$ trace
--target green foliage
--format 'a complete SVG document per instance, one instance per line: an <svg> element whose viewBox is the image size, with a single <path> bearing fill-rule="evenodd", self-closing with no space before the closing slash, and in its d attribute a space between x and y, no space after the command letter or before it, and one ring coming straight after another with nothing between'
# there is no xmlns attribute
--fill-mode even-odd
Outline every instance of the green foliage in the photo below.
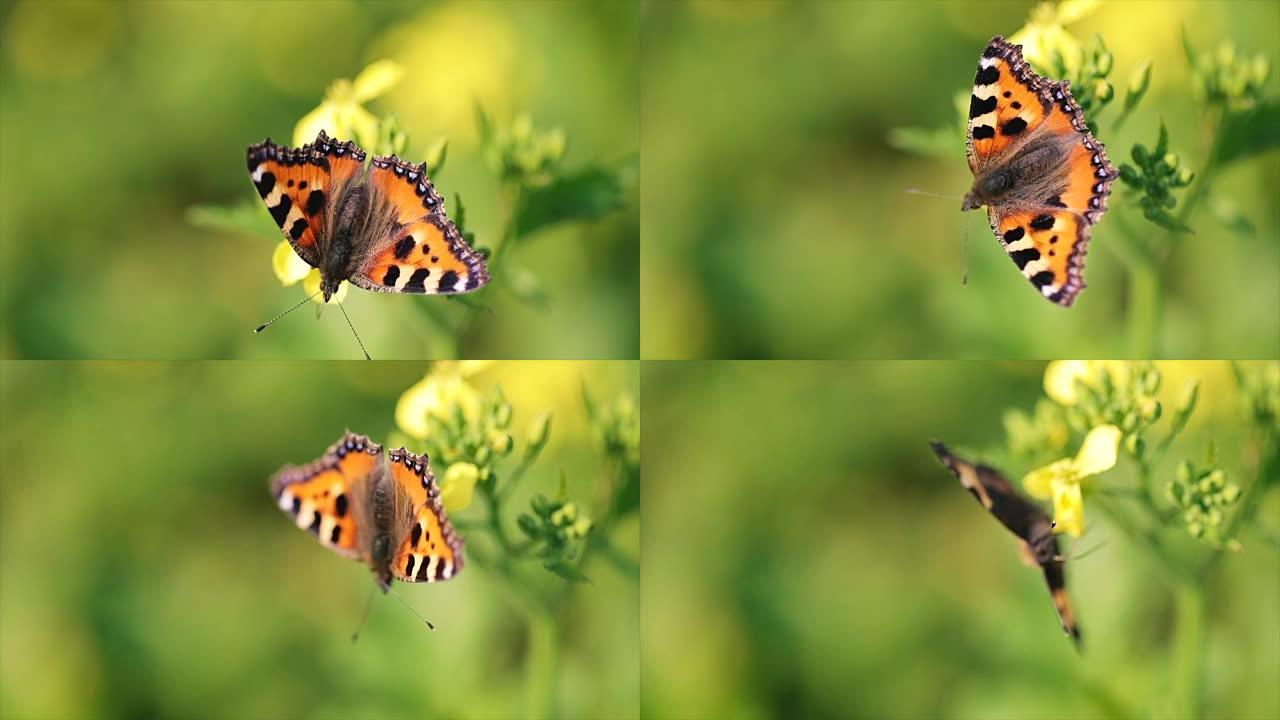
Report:
<svg viewBox="0 0 1280 720"><path fill-rule="evenodd" d="M1175 478L1166 485L1166 497L1176 507L1189 535L1215 546L1222 546L1226 540L1233 547L1238 548L1238 543L1222 536L1228 514L1242 497L1240 486L1227 481L1225 471L1215 465L1213 445L1210 443L1205 466L1197 466L1192 460L1185 460L1178 466Z"/></svg>
<svg viewBox="0 0 1280 720"><path fill-rule="evenodd" d="M1131 156L1136 166L1122 162L1120 168L1120 179L1124 184L1142 193L1139 203L1145 218L1165 229L1182 233L1192 232L1188 227L1171 213L1178 203L1173 191L1184 189L1191 184L1195 174L1190 168L1182 167L1179 155L1169 151L1168 131L1162 122L1154 152L1141 143L1133 145Z"/></svg>

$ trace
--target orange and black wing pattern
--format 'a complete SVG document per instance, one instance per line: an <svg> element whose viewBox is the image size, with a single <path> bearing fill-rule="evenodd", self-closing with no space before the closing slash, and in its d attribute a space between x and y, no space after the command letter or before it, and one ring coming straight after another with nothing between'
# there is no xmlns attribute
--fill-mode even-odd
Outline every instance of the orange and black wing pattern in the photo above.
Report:
<svg viewBox="0 0 1280 720"><path fill-rule="evenodd" d="M1022 58L1020 46L1010 44L997 35L987 46L980 60L971 97L966 139L970 169L976 174L1035 130L1050 115L1052 108L1050 83L1032 71Z"/></svg>
<svg viewBox="0 0 1280 720"><path fill-rule="evenodd" d="M278 507L293 519L297 526L312 533L321 544L348 558L360 559L357 524L353 508L353 493L357 492L377 465L382 448L363 436L348 432L319 459L307 465L285 467L271 479L270 486Z"/></svg>
<svg viewBox="0 0 1280 720"><path fill-rule="evenodd" d="M427 456L415 454L402 448L390 451L388 456L392 477L399 491L404 493L409 499L410 524L392 558L390 571L396 579L406 582L433 582L447 580L455 576L463 568L463 544L450 523L439 497L439 489L429 468Z"/></svg>
<svg viewBox="0 0 1280 720"><path fill-rule="evenodd" d="M247 158L250 177L272 217L299 257L314 267L320 266L319 247L331 198L361 170L366 154L355 143L334 141L321 131L314 142L296 149L271 143L270 139L248 148Z"/></svg>
<svg viewBox="0 0 1280 720"><path fill-rule="evenodd" d="M485 259L468 245L453 222L447 217L443 200L427 176L425 164L411 165L391 156L373 158L369 181L377 200L390 203L395 221L391 234L375 244L369 259L350 279L352 283L372 291L427 294L454 294L474 291L490 281Z"/></svg>
<svg viewBox="0 0 1280 720"><path fill-rule="evenodd" d="M1119 173L1106 157L1105 146L1092 135L1066 81L1054 82L1037 75L1023 59L1020 48L997 36L989 43L981 58L972 96L967 140L970 167L976 174L989 164L1008 162L1033 134L1042 139L1047 136L1063 138L1061 160L1037 186L1054 188L1030 203L1023 202L1016 208L988 207L991 228L1023 275L1046 299L1069 308L1084 287L1083 268L1092 226L1098 222L1105 211L1110 188Z"/></svg>

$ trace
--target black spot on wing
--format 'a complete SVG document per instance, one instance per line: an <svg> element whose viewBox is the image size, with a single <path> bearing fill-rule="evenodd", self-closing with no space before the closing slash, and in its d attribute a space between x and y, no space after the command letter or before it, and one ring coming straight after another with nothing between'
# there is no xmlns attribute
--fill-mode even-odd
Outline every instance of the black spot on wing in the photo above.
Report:
<svg viewBox="0 0 1280 720"><path fill-rule="evenodd" d="M450 270L444 273L439 282L437 292L444 293L451 293L456 292L455 287L459 278L455 271Z"/></svg>
<svg viewBox="0 0 1280 720"><path fill-rule="evenodd" d="M1046 270L1038 273L1029 278L1031 283L1038 289L1042 288L1047 285L1051 284L1054 278L1054 274L1050 271Z"/></svg>
<svg viewBox="0 0 1280 720"><path fill-rule="evenodd" d="M972 137L976 140L990 139L995 137L995 130L992 126L980 125L974 127L972 131Z"/></svg>
<svg viewBox="0 0 1280 720"><path fill-rule="evenodd" d="M402 291L413 293L426 293L425 281L429 275L429 269L423 268L418 268L414 273L404 287Z"/></svg>
<svg viewBox="0 0 1280 720"><path fill-rule="evenodd" d="M290 230L290 237L295 241L300 239L303 234L308 228L309 226L306 220L300 218L294 222Z"/></svg>
<svg viewBox="0 0 1280 720"><path fill-rule="evenodd" d="M412 235L407 235L398 241L395 247L394 252L395 257L400 260L406 259L413 248L415 243Z"/></svg>
<svg viewBox="0 0 1280 720"><path fill-rule="evenodd" d="M1054 225L1054 218L1050 215L1040 215L1033 219L1030 224L1033 229L1040 230L1044 230L1051 229Z"/></svg>
<svg viewBox="0 0 1280 720"><path fill-rule="evenodd" d="M292 512L295 516L300 513L301 505L301 501L300 497L294 496L292 500Z"/></svg>
<svg viewBox="0 0 1280 720"><path fill-rule="evenodd" d="M1001 125L1001 133L1006 136L1015 136L1026 130L1027 126L1027 122L1020 117L1016 117Z"/></svg>
<svg viewBox="0 0 1280 720"><path fill-rule="evenodd" d="M1006 243L1012 243L1022 239L1025 235L1025 230L1021 227L1016 227L1002 234Z"/></svg>
<svg viewBox="0 0 1280 720"><path fill-rule="evenodd" d="M331 533L330 542L335 545L338 544L340 538L342 527L339 525L334 525Z"/></svg>
<svg viewBox="0 0 1280 720"><path fill-rule="evenodd" d="M276 179L273 173L269 172L264 172L260 180L254 183L262 198L266 198L274 188Z"/></svg>
<svg viewBox="0 0 1280 720"><path fill-rule="evenodd" d="M423 530L421 523L419 523L414 525L411 535L410 542L411 547L416 547L421 537Z"/></svg>
<svg viewBox="0 0 1280 720"><path fill-rule="evenodd" d="M1020 270L1024 268L1030 262L1040 258L1040 254L1038 250L1034 248L1028 248L1008 253Z"/></svg>
<svg viewBox="0 0 1280 720"><path fill-rule="evenodd" d="M1067 208L1066 204L1062 200L1060 194L1055 194L1046 200L1046 203L1050 206L1054 207Z"/></svg>
<svg viewBox="0 0 1280 720"><path fill-rule="evenodd" d="M420 582L425 581L429 581L434 579L427 574L430 566L430 564L425 557L423 562L420 566L417 575L415 579Z"/></svg>
<svg viewBox="0 0 1280 720"><path fill-rule="evenodd" d="M409 578L413 578L413 572L416 560L415 556L410 553L406 561L404 572L404 577Z"/></svg>
<svg viewBox="0 0 1280 720"><path fill-rule="evenodd" d="M318 213L325 207L326 197L324 191L316 189L309 194L306 207L306 211L308 215L314 215Z"/></svg>
<svg viewBox="0 0 1280 720"><path fill-rule="evenodd" d="M312 520L307 529L313 534L318 536L319 534L321 519L320 513L313 509Z"/></svg>
<svg viewBox="0 0 1280 720"><path fill-rule="evenodd" d="M270 213L279 227L283 228L286 220L292 208L292 201L288 195L281 195L280 202L278 205L269 208Z"/></svg>
<svg viewBox="0 0 1280 720"><path fill-rule="evenodd" d="M988 67L980 67L976 74L974 83L978 86L983 86L992 84L999 80L1000 74L998 68L993 65Z"/></svg>
<svg viewBox="0 0 1280 720"><path fill-rule="evenodd" d="M997 99L993 96L987 98L983 100L974 95L971 98L969 113L969 118L972 119L986 114L995 110L997 106Z"/></svg>
<svg viewBox="0 0 1280 720"><path fill-rule="evenodd" d="M393 287L398 279L400 272L399 266L391 265L387 270L382 280L383 286Z"/></svg>
<svg viewBox="0 0 1280 720"><path fill-rule="evenodd" d="M335 499L335 512L338 518L343 518L346 514L348 506L348 500L345 494L339 494Z"/></svg>

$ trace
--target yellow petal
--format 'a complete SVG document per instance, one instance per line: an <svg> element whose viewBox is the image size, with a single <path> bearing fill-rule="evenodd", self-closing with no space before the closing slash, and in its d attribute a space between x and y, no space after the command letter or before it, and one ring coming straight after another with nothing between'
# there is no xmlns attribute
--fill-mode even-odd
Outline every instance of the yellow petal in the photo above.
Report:
<svg viewBox="0 0 1280 720"><path fill-rule="evenodd" d="M1063 459L1041 468L1032 471L1025 476L1023 480L1024 488L1033 496L1040 499L1049 499L1052 495L1055 484L1069 480L1073 462L1069 459Z"/></svg>
<svg viewBox="0 0 1280 720"><path fill-rule="evenodd" d="M1069 534L1076 538L1082 535L1084 529L1082 492L1078 482L1059 482L1054 484L1053 491L1053 497L1055 532Z"/></svg>
<svg viewBox="0 0 1280 720"><path fill-rule="evenodd" d="M1082 478L1098 474L1110 469L1116 464L1118 445L1122 434L1120 429L1113 425L1103 425L1094 428L1088 433L1074 462L1077 477Z"/></svg>
<svg viewBox="0 0 1280 720"><path fill-rule="evenodd" d="M441 482L441 500L448 512L455 513L464 510L471 504L474 493L474 489L479 477L479 470L474 464L466 462L459 462L452 465L447 469Z"/></svg>
<svg viewBox="0 0 1280 720"><path fill-rule="evenodd" d="M1088 377L1089 369L1087 362L1076 360L1061 360L1048 363L1044 376L1044 388L1047 395L1052 399L1062 405L1067 406L1075 404L1078 400L1076 385L1077 379Z"/></svg>
<svg viewBox="0 0 1280 720"><path fill-rule="evenodd" d="M335 106L326 100L318 107L303 117L296 125L293 137L293 147L300 147L313 141L322 129L332 136L334 135L338 124L335 115Z"/></svg>
<svg viewBox="0 0 1280 720"><path fill-rule="evenodd" d="M404 392L398 400L395 412L396 425L404 432L416 438L422 439L427 437L429 429L427 417L427 408L432 402L432 398L436 393L433 379L428 375Z"/></svg>
<svg viewBox="0 0 1280 720"><path fill-rule="evenodd" d="M308 264L299 257L287 241L282 240L274 249L272 257L272 267L277 277L284 286L291 286L305 278L312 269Z"/></svg>
<svg viewBox="0 0 1280 720"><path fill-rule="evenodd" d="M325 299L320 293L322 278L319 270L313 268L305 277L303 284L305 293L315 302L319 304L325 304ZM348 284L344 282L339 284L336 292L330 298L329 302L341 302L345 299L347 292Z"/></svg>
<svg viewBox="0 0 1280 720"><path fill-rule="evenodd" d="M456 367L457 373L463 377L470 377L484 370L493 365L494 360L463 360L457 362Z"/></svg>
<svg viewBox="0 0 1280 720"><path fill-rule="evenodd" d="M355 79L353 84L355 102L362 103L379 96L383 94L401 80L405 72L404 67L395 61L384 59L375 62L365 67Z"/></svg>
<svg viewBox="0 0 1280 720"><path fill-rule="evenodd" d="M1100 0L1064 0L1057 5L1057 19L1059 23L1064 25L1073 23L1093 13L1101 4Z"/></svg>

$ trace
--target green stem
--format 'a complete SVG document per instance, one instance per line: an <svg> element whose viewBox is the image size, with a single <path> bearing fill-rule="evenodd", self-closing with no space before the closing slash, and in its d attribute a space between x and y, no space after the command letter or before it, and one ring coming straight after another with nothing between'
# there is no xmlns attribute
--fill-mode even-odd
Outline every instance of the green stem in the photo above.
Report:
<svg viewBox="0 0 1280 720"><path fill-rule="evenodd" d="M529 646L527 659L526 694L526 718L549 718L557 716L556 707L556 692L558 685L558 664L559 642L557 625L551 612L544 609L530 611L529 617Z"/></svg>
<svg viewBox="0 0 1280 720"><path fill-rule="evenodd" d="M1192 719L1203 718L1205 709L1204 694L1206 639L1206 601L1202 587L1197 581L1179 583L1176 601L1177 637L1174 655L1177 681L1173 684L1182 690L1179 716Z"/></svg>

